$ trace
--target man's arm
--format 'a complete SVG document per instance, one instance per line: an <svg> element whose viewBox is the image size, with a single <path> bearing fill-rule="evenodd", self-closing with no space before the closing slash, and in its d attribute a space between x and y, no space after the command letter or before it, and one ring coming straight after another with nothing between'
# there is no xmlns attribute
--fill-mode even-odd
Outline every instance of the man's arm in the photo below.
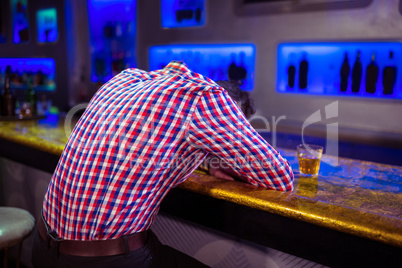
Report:
<svg viewBox="0 0 402 268"><path fill-rule="evenodd" d="M229 166L225 161L214 155L210 154L209 153L200 166L200 168L208 172L209 174L210 175L220 179L229 180L234 181L234 180L247 182L247 179L243 178L240 178L239 176L234 169Z"/></svg>
<svg viewBox="0 0 402 268"><path fill-rule="evenodd" d="M293 174L288 162L255 131L244 116L238 107L225 91L216 90L211 92L205 92L199 102L190 124L189 140L195 147L200 148L221 159L229 166L225 171L232 172L239 178L252 184L278 190L289 191L293 190Z"/></svg>

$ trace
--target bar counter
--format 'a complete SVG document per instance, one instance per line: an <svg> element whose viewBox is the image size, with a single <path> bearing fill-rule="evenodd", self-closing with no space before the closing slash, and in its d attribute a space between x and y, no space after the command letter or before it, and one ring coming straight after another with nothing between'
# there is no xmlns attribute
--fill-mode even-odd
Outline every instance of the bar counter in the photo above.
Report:
<svg viewBox="0 0 402 268"><path fill-rule="evenodd" d="M288 159L295 173L295 188L293 192L287 193L255 187L241 182L220 180L197 170L177 189L172 190L172 195L180 194L191 197L172 197L168 195L166 203L161 210L171 212L179 217L183 216L192 221L197 221L203 213L207 215L213 209L211 216L216 218L215 222L205 219L201 220L201 224L223 231L227 231L232 234L269 246L278 246L281 250L286 243L264 242L275 238L275 232L266 228L277 228L278 232L287 232L281 229L281 223L287 224L284 219L291 221L294 226L307 226L300 231L293 230L293 235L298 236L300 232L305 232L305 240L323 232L334 232L330 239L334 240L343 235L359 239L358 245L366 245L372 243L374 248L385 247L381 252L390 253L394 259L400 260L393 252L402 252L402 167L342 158L337 159L331 156L323 156L319 175L315 178L299 177L295 150L279 149L280 153ZM0 121L0 155L49 172L53 171L67 141L70 127L65 128L62 120L51 122L44 120L27 120L23 121ZM289 252L326 263L325 259L307 254L295 252L291 246ZM247 226L257 232L265 230L272 235L267 238L257 237L252 230L244 230ZM191 216L184 203L192 202L191 211L202 208ZM198 206L191 201L195 194L201 198ZM347 247L348 239L340 241L338 247ZM215 207L202 212L203 206L211 205ZM234 209L233 215L225 211L227 207ZM244 211L246 219L241 220L239 214ZM219 211L219 204L225 204L224 209ZM257 213L257 220L250 219ZM326 264L339 264L331 261ZM225 219L224 213L231 219ZM220 222L230 221L229 223L215 223ZM270 219L266 221L264 214ZM171 202L173 208L168 207ZM315 228L320 231L314 233Z"/></svg>

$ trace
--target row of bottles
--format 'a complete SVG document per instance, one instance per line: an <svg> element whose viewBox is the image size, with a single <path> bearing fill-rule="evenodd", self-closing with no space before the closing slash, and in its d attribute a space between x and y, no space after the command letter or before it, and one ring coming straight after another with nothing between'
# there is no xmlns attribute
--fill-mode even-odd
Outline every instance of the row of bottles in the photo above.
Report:
<svg viewBox="0 0 402 268"><path fill-rule="evenodd" d="M308 62L306 53L303 53L303 56L299 64L298 84L298 88L302 90L306 89L308 85L308 70L309 64ZM296 71L296 67L294 63L293 64L294 59L292 54L291 63L290 65L289 65L287 70L288 74L288 86L293 89L295 85Z"/></svg>
<svg viewBox="0 0 402 268"><path fill-rule="evenodd" d="M28 77L30 77L34 80L34 84L42 87L47 88L54 85L54 79L50 78L48 74L44 73L41 69L36 72L26 71L25 70L13 71L12 72L11 67L7 66L6 70L3 75L0 71L0 81L2 80L2 76L8 76L10 80L10 81L15 87L20 88L24 88L28 81Z"/></svg>
<svg viewBox="0 0 402 268"><path fill-rule="evenodd" d="M6 75L5 80L3 93L1 97L1 107L0 105L1 111L1 115L4 116L14 116L15 114L15 105L16 101L14 96L11 90L10 83L10 77Z"/></svg>
<svg viewBox="0 0 402 268"><path fill-rule="evenodd" d="M249 91L253 89L254 83L254 63L255 53L254 46L249 44L239 45L226 44L210 45L164 45L151 47L149 51L149 66L150 70L163 69L170 62L174 60L184 61L188 65L190 69L197 73L204 75L215 81L222 80L233 80L238 81L242 90Z"/></svg>
<svg viewBox="0 0 402 268"><path fill-rule="evenodd" d="M43 91L55 91L56 83L54 77L54 67L52 70L49 66L50 61L46 61L46 59L21 59L16 58L14 59L0 58L0 85L4 85L5 77L8 77L10 81L11 87L16 90L27 89L28 79L32 79L33 84L35 85L35 89Z"/></svg>
<svg viewBox="0 0 402 268"><path fill-rule="evenodd" d="M338 76L340 80L337 86L339 92L343 93L347 92L349 87L352 93L359 93L363 84L366 93L373 94L380 90L383 95L392 95L394 94L397 77L397 67L394 61L394 53L391 49L388 54L387 62L381 64L383 66L381 71L379 65L376 61L376 55L374 51L371 55L371 61L364 67L361 60L361 51L357 51L355 60L352 66L349 63L349 57L347 52L345 52ZM290 54L289 63L287 67L287 89L292 90L296 88L300 91L308 91L310 76L314 76L317 78L318 74L314 73L309 73L309 60L306 52L304 52L297 66L295 63L295 54ZM322 62L313 63L324 67L326 63ZM382 79L381 84L377 86L379 79ZM365 73L365 81L362 81ZM321 85L324 87L327 85Z"/></svg>
<svg viewBox="0 0 402 268"><path fill-rule="evenodd" d="M103 28L102 36L92 37L91 43L93 52L92 56L94 69L93 67L91 78L93 82L105 82L126 68L133 67L135 64L135 59L134 50L132 46L135 40L135 26L134 21L120 21L107 21Z"/></svg>
<svg viewBox="0 0 402 268"><path fill-rule="evenodd" d="M25 100L21 104L19 108L15 106L20 104L16 99L15 95L14 95L10 85L10 76L6 76L5 79L3 91L1 95L0 106L1 116L5 116L12 117L16 116L16 110L19 110L18 115L20 118L29 117L37 114L37 100L36 93L34 89L32 76L28 78L27 87L25 94Z"/></svg>
<svg viewBox="0 0 402 268"><path fill-rule="evenodd" d="M385 95L391 95L393 94L397 76L397 68L393 61L394 55L393 51L389 51L389 61L383 69L382 78L382 93ZM366 92L372 94L376 93L379 74L379 68L375 57L375 53L372 53L371 60L366 69L366 75L365 88ZM351 76L351 90L353 93L357 93L360 91L361 83L363 72L363 67L360 59L361 55L360 51L357 51L356 59L353 65ZM346 92L348 87L350 72L350 67L349 62L348 55L349 54L345 53L340 73L341 78L340 89L341 92Z"/></svg>

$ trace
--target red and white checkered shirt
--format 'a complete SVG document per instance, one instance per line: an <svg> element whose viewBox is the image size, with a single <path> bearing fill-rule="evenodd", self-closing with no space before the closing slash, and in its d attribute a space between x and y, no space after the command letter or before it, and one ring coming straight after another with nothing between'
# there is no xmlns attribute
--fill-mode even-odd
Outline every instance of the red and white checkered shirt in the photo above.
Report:
<svg viewBox="0 0 402 268"><path fill-rule="evenodd" d="M246 178L251 184L289 192L293 187L293 174L287 161L261 137L256 133L233 100L228 95L226 91L208 78L189 70L185 64L173 60L165 69L149 72L132 68L122 72L110 80L96 93L70 136L50 183L44 200L43 213L45 219L53 230L63 239L76 240L98 240L111 239L146 230L150 227L159 209L159 205L170 189L183 182L203 160L207 154L211 153L226 161L241 177Z"/></svg>

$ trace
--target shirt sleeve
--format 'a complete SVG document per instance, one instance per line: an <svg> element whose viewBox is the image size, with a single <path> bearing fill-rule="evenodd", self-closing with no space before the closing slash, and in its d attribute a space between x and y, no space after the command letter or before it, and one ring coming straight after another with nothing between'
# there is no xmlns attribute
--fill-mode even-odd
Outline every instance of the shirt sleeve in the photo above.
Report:
<svg viewBox="0 0 402 268"><path fill-rule="evenodd" d="M190 143L194 146L207 152L217 156L226 162L226 164L236 172L239 177L254 185L284 191L292 191L294 176L288 161L284 158L256 132L245 117L240 109L229 96L226 91L214 90L216 91L206 91L202 95L191 120L188 138Z"/></svg>

